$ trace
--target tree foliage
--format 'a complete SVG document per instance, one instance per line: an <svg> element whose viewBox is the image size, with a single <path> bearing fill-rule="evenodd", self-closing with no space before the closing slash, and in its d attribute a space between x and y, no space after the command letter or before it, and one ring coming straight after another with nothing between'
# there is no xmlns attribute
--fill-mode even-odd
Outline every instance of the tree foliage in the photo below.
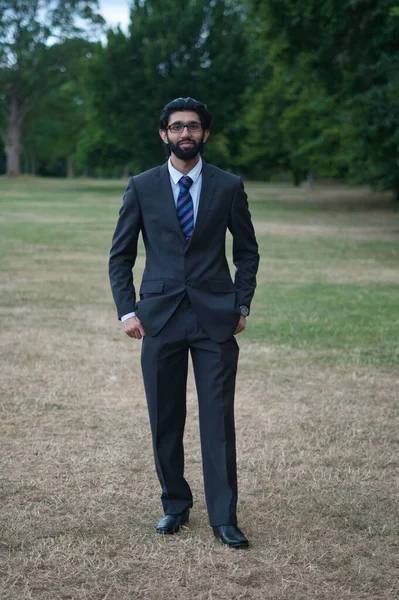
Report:
<svg viewBox="0 0 399 600"><path fill-rule="evenodd" d="M85 109L82 94L81 73L85 63L88 62L97 44L79 39L71 39L62 44L69 47L65 52L66 58L65 62L67 75L66 81L46 94L27 116L23 125L23 156L25 163L25 170L29 172L37 171L43 174L56 172L74 174L78 165L77 146L85 126Z"/></svg>
<svg viewBox="0 0 399 600"><path fill-rule="evenodd" d="M325 172L323 165L318 165L320 155L331 159L330 175L346 170L356 181L368 182L380 189L393 189L399 194L398 170L399 84L399 47L397 42L399 21L396 15L396 1L388 0L295 0L253 0L251 4L260 35L268 47L268 60L274 71L274 76L283 74L286 84L284 96L291 103L288 112L282 113L281 129L286 132L298 130L292 141L296 146L296 154L302 155L306 168L315 166L319 172ZM306 120L309 126L305 129L297 124Z"/></svg>
<svg viewBox="0 0 399 600"><path fill-rule="evenodd" d="M8 173L18 175L22 143L21 138L21 129L26 116L50 92L67 81L69 75L67 66L70 62L70 53L76 48L70 43L65 43L68 38L80 35L85 36L89 33L76 24L78 18L97 28L102 25L103 19L93 11L98 4L98 0L69 0L65 2L61 0L0 0L0 108L2 120L0 133L3 139L8 160ZM54 41L50 46L49 41Z"/></svg>
<svg viewBox="0 0 399 600"><path fill-rule="evenodd" d="M0 126L10 172L18 172L18 160L21 149L31 169L33 156L50 167L61 161L92 172L130 169L137 172L159 163L165 157L157 134L159 110L172 98L191 95L205 102L215 118L211 136L206 148L206 158L217 165L263 180L289 171L297 185L311 172L315 177L347 178L399 193L399 35L399 7L396 0L181 0L132 0L129 31L126 35L120 29L108 30L106 44L85 42L78 37L93 35L92 29L81 30L77 25L77 16L96 29L103 21L96 13L97 0L34 0L0 0Z"/></svg>
<svg viewBox="0 0 399 600"><path fill-rule="evenodd" d="M157 134L158 118L161 108L173 98L190 95L204 100L215 117L215 127L207 156L225 167L234 162L239 141L238 131L243 111L243 94L249 73L246 50L247 45L242 10L238 4L226 1L212 2L208 0L153 0L145 2L135 0L132 5L130 27L128 37L119 31L109 33L107 47L99 50L91 61L85 78L89 125L80 145L81 156L87 155L90 160L124 160L136 169L150 168L164 158L162 147Z"/></svg>

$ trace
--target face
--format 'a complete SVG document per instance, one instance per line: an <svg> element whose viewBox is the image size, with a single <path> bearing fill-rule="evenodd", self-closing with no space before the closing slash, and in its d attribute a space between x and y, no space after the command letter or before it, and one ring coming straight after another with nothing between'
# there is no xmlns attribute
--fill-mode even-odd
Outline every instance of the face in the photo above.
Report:
<svg viewBox="0 0 399 600"><path fill-rule="evenodd" d="M182 160L190 160L196 157L203 149L204 144L208 138L210 132L202 129L190 132L186 127L181 133L174 133L169 130L160 130L160 135L164 143L168 145L171 152L178 158ZM200 123L200 119L197 113L192 111L176 111L169 116L168 126L178 123L186 124L193 123Z"/></svg>

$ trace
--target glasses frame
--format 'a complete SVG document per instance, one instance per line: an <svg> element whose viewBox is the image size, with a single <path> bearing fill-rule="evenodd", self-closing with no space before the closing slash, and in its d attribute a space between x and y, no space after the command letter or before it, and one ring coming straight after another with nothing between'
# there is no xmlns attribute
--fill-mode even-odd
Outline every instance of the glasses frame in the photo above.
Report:
<svg viewBox="0 0 399 600"><path fill-rule="evenodd" d="M167 126L167 130L171 133L183 133L185 128L191 133L197 133L203 129L202 123L193 121L192 122L186 123L181 122L171 123L173 124ZM171 128L177 126L182 127L181 131L172 131ZM193 130L189 128L193 125L196 127L199 126L199 128Z"/></svg>

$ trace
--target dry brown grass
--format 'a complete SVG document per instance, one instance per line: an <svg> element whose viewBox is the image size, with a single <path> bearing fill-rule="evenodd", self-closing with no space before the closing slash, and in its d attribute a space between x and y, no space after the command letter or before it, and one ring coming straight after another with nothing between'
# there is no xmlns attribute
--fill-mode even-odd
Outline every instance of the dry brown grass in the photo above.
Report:
<svg viewBox="0 0 399 600"><path fill-rule="evenodd" d="M1 463L0 548L1 570L0 597L5 600L240 600L392 600L399 595L398 526L398 374L387 367L331 365L319 360L316 351L248 343L242 334L236 406L240 500L238 521L252 543L249 551L233 551L217 543L211 535L204 504L196 400L192 374L189 381L189 412L186 435L187 475L196 496L189 527L176 536L157 536L154 526L161 515L160 492L153 465L149 427L139 363L140 344L123 336L109 303L99 302L92 311L75 301L88 285L101 297L109 298L104 258L73 248L57 255L51 265L39 264L43 255L38 244L26 245L26 255L15 256L14 269L5 276L4 289L12 295L23 289L28 301L1 308L0 457ZM52 280L65 282L65 306L52 306ZM301 278L300 264L286 262L286 274ZM333 276L349 279L357 276L349 266ZM269 279L280 276L268 268L266 256L261 266ZM378 265L371 265L367 277L378 280ZM397 281L397 271L386 269L386 280ZM48 294L47 305L43 299L43 288ZM326 271L318 274L326 281Z"/></svg>
<svg viewBox="0 0 399 600"><path fill-rule="evenodd" d="M4 560L3 593L6 600L111 599L217 599L394 598L397 591L397 491L394 487L398 463L396 452L397 430L395 403L399 390L398 377L392 373L315 367L304 353L242 343L237 403L240 491L240 523L253 545L248 552L232 551L215 543L211 535L204 506L195 396L192 377L189 388L189 415L186 440L187 475L197 498L189 528L177 536L163 538L154 533L154 526L161 513L158 484L154 474L147 416L139 365L139 345L121 336L110 311L94 316L77 310L57 314L44 311L36 315L35 328L25 327L29 315L20 316L11 330L2 337L2 465L1 552ZM93 326L92 333L74 326L77 322Z"/></svg>

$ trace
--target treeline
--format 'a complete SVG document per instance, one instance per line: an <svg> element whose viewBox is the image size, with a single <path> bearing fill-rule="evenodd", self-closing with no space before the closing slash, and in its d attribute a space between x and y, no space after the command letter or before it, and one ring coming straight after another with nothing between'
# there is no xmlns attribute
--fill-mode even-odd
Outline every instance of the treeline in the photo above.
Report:
<svg viewBox="0 0 399 600"><path fill-rule="evenodd" d="M0 162L10 175L21 172L58 175L117 176L150 168L165 159L157 133L158 116L163 105L174 97L191 95L205 102L214 116L214 129L206 151L207 160L248 177L265 180L285 174L297 184L307 177L346 179L399 193L399 0L132 0L129 33L109 29L106 44L90 41L105 25L96 12L96 0L48 1L46 14L34 0L0 0L0 87L1 131L5 158ZM74 25L77 17L87 22L83 32Z"/></svg>

